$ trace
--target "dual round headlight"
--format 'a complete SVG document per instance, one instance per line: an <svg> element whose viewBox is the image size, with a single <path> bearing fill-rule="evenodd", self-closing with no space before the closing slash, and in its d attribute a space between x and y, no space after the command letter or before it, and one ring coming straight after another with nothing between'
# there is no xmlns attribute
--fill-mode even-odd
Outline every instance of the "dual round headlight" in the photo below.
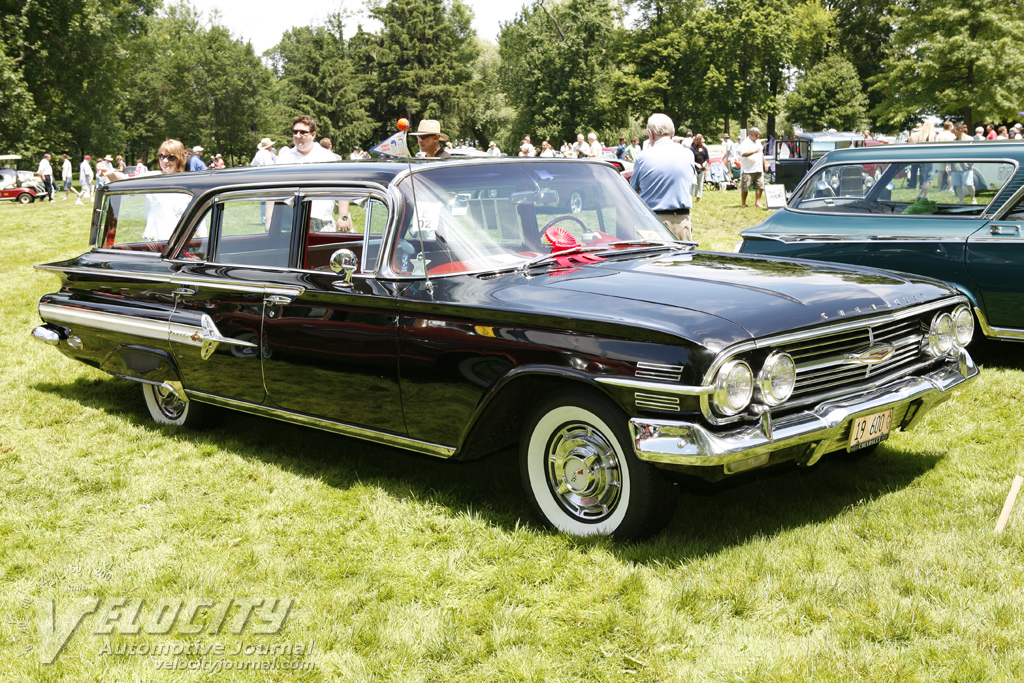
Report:
<svg viewBox="0 0 1024 683"><path fill-rule="evenodd" d="M943 312L936 314L933 318L929 329L928 340L928 348L931 355L937 357L947 354L956 346L961 347L967 347L973 337L974 327L973 315L967 306L960 305L951 314Z"/></svg>
<svg viewBox="0 0 1024 683"><path fill-rule="evenodd" d="M752 370L746 362L738 360L732 360L724 364L716 376L711 401L716 412L725 417L735 415L748 407L757 389L761 401L770 406L775 406L784 402L792 395L796 382L796 365L792 357L785 353L775 352L766 359L755 380Z"/></svg>

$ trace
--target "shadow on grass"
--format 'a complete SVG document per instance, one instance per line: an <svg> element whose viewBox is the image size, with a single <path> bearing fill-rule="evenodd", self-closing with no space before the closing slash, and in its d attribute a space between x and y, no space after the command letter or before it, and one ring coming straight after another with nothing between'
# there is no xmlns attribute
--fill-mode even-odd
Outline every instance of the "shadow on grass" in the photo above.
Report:
<svg viewBox="0 0 1024 683"><path fill-rule="evenodd" d="M988 367L1009 370L1024 370L1024 355L1020 352L1024 349L1024 345L1020 342L1000 341L989 340L981 337L980 332L976 332L976 339L969 346L970 354L977 364L983 368Z"/></svg>
<svg viewBox="0 0 1024 683"><path fill-rule="evenodd" d="M158 426L151 422L136 383L81 378L69 384L36 384L32 388L135 421L176 440L207 443L245 458L261 460L298 476L314 478L340 490L357 484L376 486L395 498L445 506L454 513L471 512L504 529L511 530L526 523L539 531L520 486L515 448L472 462L441 460L386 446L228 410L224 424L215 430L198 432ZM941 454L902 452L882 446L870 456L855 459L842 453L826 456L812 468L799 468L786 464L710 486L697 482L679 485L679 508L666 531L644 542L620 543L601 538L572 540L580 549L601 548L631 562L683 562L795 528L832 519L841 512L907 486L939 463Z"/></svg>

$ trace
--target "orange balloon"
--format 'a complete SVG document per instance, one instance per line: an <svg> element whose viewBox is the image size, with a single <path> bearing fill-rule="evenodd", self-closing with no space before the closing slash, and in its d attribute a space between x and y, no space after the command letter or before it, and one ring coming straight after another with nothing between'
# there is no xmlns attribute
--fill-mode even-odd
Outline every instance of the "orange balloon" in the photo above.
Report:
<svg viewBox="0 0 1024 683"><path fill-rule="evenodd" d="M408 119L404 118L400 118L397 122L397 126L400 131L406 131L409 127L409 123Z"/></svg>

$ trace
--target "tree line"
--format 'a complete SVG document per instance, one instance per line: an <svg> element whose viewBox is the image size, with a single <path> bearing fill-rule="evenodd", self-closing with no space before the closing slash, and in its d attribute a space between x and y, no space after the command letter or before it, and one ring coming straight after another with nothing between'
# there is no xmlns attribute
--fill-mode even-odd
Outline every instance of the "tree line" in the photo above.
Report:
<svg viewBox="0 0 1024 683"><path fill-rule="evenodd" d="M476 37L470 9L459 0L378 0L367 5L377 28L345 31L347 15L336 12L319 25L293 28L266 54L258 55L215 16L206 18L185 2L165 5L159 0L0 0L0 153L124 154L128 159L149 158L168 136L224 154L229 163L247 163L262 136L287 145L292 115L310 113L339 152L373 143L392 133L397 118L438 118L451 137L497 142L511 152L525 134L559 143L593 130L606 142L641 130L651 111L668 113L679 127L712 137L756 124L771 134L827 127L895 132L930 114L974 124L1016 120L1024 106L1022 0L536 0L503 26L496 45Z"/></svg>

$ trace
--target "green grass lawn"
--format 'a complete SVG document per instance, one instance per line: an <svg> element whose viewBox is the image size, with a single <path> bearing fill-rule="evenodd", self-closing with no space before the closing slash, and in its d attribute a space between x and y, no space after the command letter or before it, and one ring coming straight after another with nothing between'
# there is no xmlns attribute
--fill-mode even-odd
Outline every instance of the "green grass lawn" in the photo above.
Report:
<svg viewBox="0 0 1024 683"><path fill-rule="evenodd" d="M85 252L90 208L61 202L28 206L0 205L0 273L4 298L0 334L0 681L61 681L705 681L796 682L817 681L1016 681L1024 677L1024 501L998 538L992 531L1014 474L1024 473L1022 347L993 344L979 349L982 377L927 417L916 431L897 434L867 458L828 457L808 470L785 467L710 489L689 486L667 531L646 543L622 544L603 539L580 540L542 530L531 519L511 453L468 464L446 462L236 413L211 433L179 432L150 423L137 385L78 364L30 339L39 296L56 288L57 278L30 266ZM731 251L740 229L761 221L767 212L739 208L738 192L707 192L694 213L694 235L703 248ZM247 599L265 600L248 621L213 633L221 608L234 618ZM141 600L140 634L125 633L132 619L106 611L123 596L127 613ZM158 665L199 666L205 662L260 667L260 671L165 670ZM73 608L109 601L71 633ZM283 625L266 614L277 597L294 599ZM206 597L209 608L194 619L182 615ZM65 646L50 665L44 659L69 631ZM190 654L185 648L223 647L223 654ZM36 613L52 603L55 624Z"/></svg>

